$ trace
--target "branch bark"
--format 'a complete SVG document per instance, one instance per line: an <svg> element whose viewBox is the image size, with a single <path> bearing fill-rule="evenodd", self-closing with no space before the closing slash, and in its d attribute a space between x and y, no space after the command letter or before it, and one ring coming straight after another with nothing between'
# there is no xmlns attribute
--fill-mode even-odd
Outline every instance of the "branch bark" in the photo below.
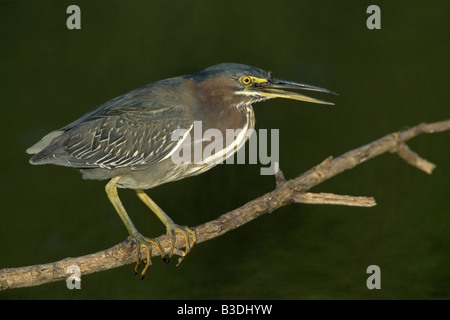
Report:
<svg viewBox="0 0 450 320"><path fill-rule="evenodd" d="M307 192L312 188L340 173L386 152L396 153L408 163L429 174L433 171L435 165L422 158L414 152L406 145L406 141L421 134L439 132L450 130L450 120L426 124L420 124L409 129L389 134L375 141L341 155L336 158L330 157L308 171L291 180L285 180L281 170L276 170L276 187L273 191L247 203L241 207L220 216L216 219L193 228L197 235L198 243L212 239L241 226L264 214L272 212L281 207L295 202L319 204L334 204L369 207L375 205L374 199L370 197L357 197L324 193L313 193ZM0 290L23 287L35 286L54 281L65 280L70 275L66 273L67 268L72 265L78 266L83 276L89 274L133 263L136 261L136 247L132 239L128 238L125 241L103 251L75 258L68 258L52 263L15 268L5 268L0 270ZM163 235L157 238L164 250L169 251L170 243L168 236ZM177 253L185 245L183 237L177 235L176 242ZM152 256L158 255L157 250L152 250ZM144 251L141 256L146 256Z"/></svg>

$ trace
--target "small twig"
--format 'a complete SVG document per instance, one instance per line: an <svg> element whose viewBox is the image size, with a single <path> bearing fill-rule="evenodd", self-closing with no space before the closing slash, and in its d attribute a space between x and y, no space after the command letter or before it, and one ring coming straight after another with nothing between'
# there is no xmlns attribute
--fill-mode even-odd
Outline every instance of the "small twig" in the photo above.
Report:
<svg viewBox="0 0 450 320"><path fill-rule="evenodd" d="M275 178L276 186L278 186L286 181L284 177L283 173L280 168L278 162L275 162L274 166L275 174Z"/></svg>
<svg viewBox="0 0 450 320"><path fill-rule="evenodd" d="M411 150L406 144L407 143L400 143L396 151L395 152L408 163L429 174L433 173L432 172L436 167L436 165L422 158L416 153Z"/></svg>
<svg viewBox="0 0 450 320"><path fill-rule="evenodd" d="M336 158L329 157L320 164L294 179L285 180L278 167L276 176L277 186L274 190L252 201L237 209L222 215L214 220L193 228L196 232L198 242L206 241L221 235L238 227L264 214L269 213L285 205L302 200L316 198L315 203L329 203L330 194L311 194L306 192L312 188L336 175L354 167L381 154L388 152L397 153L409 163L429 173L434 169L434 165L420 157L406 146L406 141L420 134L446 131L450 129L450 120L419 125L406 130L391 134L373 142L348 152ZM67 279L66 271L68 266L77 265L80 269L82 276L92 273L117 267L135 262L136 257L134 241L129 239L109 249L89 255L76 258L69 258L53 263L17 268L0 269L0 290L12 288L35 286L45 283ZM347 205L361 201L369 206L374 203L373 199L362 197L354 197L352 201L348 196L331 195L333 204L343 204ZM165 235L157 238L166 252L170 249L170 239ZM184 247L184 237L176 236L176 248ZM152 250L152 256L158 255L157 250ZM145 256L144 251L141 256Z"/></svg>

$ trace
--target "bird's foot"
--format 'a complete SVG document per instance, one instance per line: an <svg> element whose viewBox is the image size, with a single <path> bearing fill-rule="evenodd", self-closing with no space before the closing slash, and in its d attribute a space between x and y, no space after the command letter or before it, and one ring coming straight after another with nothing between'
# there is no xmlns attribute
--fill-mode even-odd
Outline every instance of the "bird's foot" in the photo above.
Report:
<svg viewBox="0 0 450 320"><path fill-rule="evenodd" d="M177 266L181 264L181 263L194 245L197 241L197 237L195 231L185 226L181 226L174 224L170 224L167 229L167 234L171 240L171 246L169 252L169 260L166 259L165 261L168 262L174 253L180 256ZM176 248L175 249L176 237L176 233L182 235L185 241L185 248L184 252Z"/></svg>
<svg viewBox="0 0 450 320"><path fill-rule="evenodd" d="M171 246L167 254L161 244L156 240L145 237L139 233L133 236L132 237L136 243L137 256L137 260L135 268L135 275L139 272L140 265L143 263L144 267L140 274L141 274L141 279L144 279L145 275L152 263L151 260L151 252L152 248L156 249L162 258L164 262L168 263L173 255L174 253L179 256L177 267L181 263L197 241L196 232L193 230L185 226L180 226L172 223L168 228L167 234L170 238ZM175 248L176 240L176 234L178 233L183 236L185 243L185 250L183 251ZM144 258L141 257L141 248L145 249L146 253Z"/></svg>
<svg viewBox="0 0 450 320"><path fill-rule="evenodd" d="M146 238L139 233L132 237L136 243L137 256L137 260L135 268L135 275L138 273L141 262L144 264L144 268L141 272L141 279L144 279L147 271L151 264L151 251L153 246L157 250L163 259L165 259L165 253L163 248L159 242L153 239ZM141 259L141 250L142 246L146 252L146 257L143 259Z"/></svg>

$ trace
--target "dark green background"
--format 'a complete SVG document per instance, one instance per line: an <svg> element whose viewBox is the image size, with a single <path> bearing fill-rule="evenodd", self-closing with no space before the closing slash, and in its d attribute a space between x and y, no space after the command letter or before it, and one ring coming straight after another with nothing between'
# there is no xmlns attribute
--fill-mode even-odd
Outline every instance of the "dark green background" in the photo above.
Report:
<svg viewBox="0 0 450 320"><path fill-rule="evenodd" d="M280 164L287 178L292 178L332 155L336 156L394 131L423 122L449 119L449 1L332 1L74 1L0 2L0 151L0 268L17 267L50 262L100 251L123 241L128 234L104 193L105 182L83 180L75 170L54 166L30 166L25 150L45 134L66 125L92 108L116 96L156 80L193 72L221 62L239 62L271 70L275 77L317 85L339 92L339 97L314 96L337 103L334 107L278 99L255 105L257 128L280 129ZM439 166L431 176L411 167L395 155L386 154L333 178L312 191L374 196L378 204L375 208L359 208L294 204L264 216L219 238L197 245L180 268L156 259L144 282L133 276L133 265L82 277L82 290L68 290L64 281L35 287L0 292L0 299L97 299L396 299L450 299L450 132L418 137L409 143L412 149ZM259 176L260 165L221 165L200 176L161 186L148 192L177 223L192 226L211 220L275 188L273 176ZM157 236L164 232L164 227L140 202L129 189L120 194L136 225L144 234ZM66 29L66 6L76 3L81 7L82 30ZM368 30L366 9L372 3L381 7L382 30ZM373 263L381 268L381 290L368 290L366 268Z"/></svg>

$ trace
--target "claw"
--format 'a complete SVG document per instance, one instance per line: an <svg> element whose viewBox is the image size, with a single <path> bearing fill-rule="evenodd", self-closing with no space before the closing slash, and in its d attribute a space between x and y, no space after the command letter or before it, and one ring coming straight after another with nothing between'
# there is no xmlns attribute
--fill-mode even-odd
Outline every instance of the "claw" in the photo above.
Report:
<svg viewBox="0 0 450 320"><path fill-rule="evenodd" d="M137 238L134 238L136 247L136 252L137 256L136 263L134 270L134 272L135 276L136 276L139 270L141 263L141 253L140 249L141 243Z"/></svg>
<svg viewBox="0 0 450 320"><path fill-rule="evenodd" d="M160 243L153 239L147 238L139 234L134 235L133 238L136 243L137 258L136 265L134 269L136 275L138 274L141 263L143 263L144 267L140 273L141 275L141 280L143 280L148 270L152 263L151 260L151 252L152 248L155 248L161 256L165 263L169 263L174 253L180 256L178 260L177 267L182 262L193 246L196 243L197 239L195 231L187 227L182 227L174 224L169 228L167 233L171 241L171 246L168 253L166 253ZM185 241L185 250L182 251L175 247L177 233L181 234ZM141 258L141 250L142 246L146 250L145 258Z"/></svg>
<svg viewBox="0 0 450 320"><path fill-rule="evenodd" d="M169 258L173 255L175 248L176 237L176 233L180 234L184 237L185 243L185 251L180 253L176 253L180 255L177 266L181 264L181 263L194 245L196 243L197 239L195 231L185 226L179 226L174 224L170 226L167 233L171 239L171 247L169 253Z"/></svg>
<svg viewBox="0 0 450 320"><path fill-rule="evenodd" d="M151 264L151 247L147 244L140 244L146 249L147 253L147 259L144 260L145 265L144 268L141 273L141 280L143 280L147 271Z"/></svg>
<svg viewBox="0 0 450 320"><path fill-rule="evenodd" d="M140 259L138 256L137 259L136 264L134 270L134 275L136 276L139 270L140 264ZM138 249L137 251L139 251Z"/></svg>
<svg viewBox="0 0 450 320"><path fill-rule="evenodd" d="M136 243L137 258L136 265L134 270L136 276L138 272L142 261L144 265L144 269L140 272L141 276L141 279L144 279L147 271L152 264L151 259L151 251L152 247L156 248L164 260L165 255L164 251L161 245L155 240L143 237L141 234L138 234L133 237ZM141 259L141 246L146 250L146 257L143 259Z"/></svg>

